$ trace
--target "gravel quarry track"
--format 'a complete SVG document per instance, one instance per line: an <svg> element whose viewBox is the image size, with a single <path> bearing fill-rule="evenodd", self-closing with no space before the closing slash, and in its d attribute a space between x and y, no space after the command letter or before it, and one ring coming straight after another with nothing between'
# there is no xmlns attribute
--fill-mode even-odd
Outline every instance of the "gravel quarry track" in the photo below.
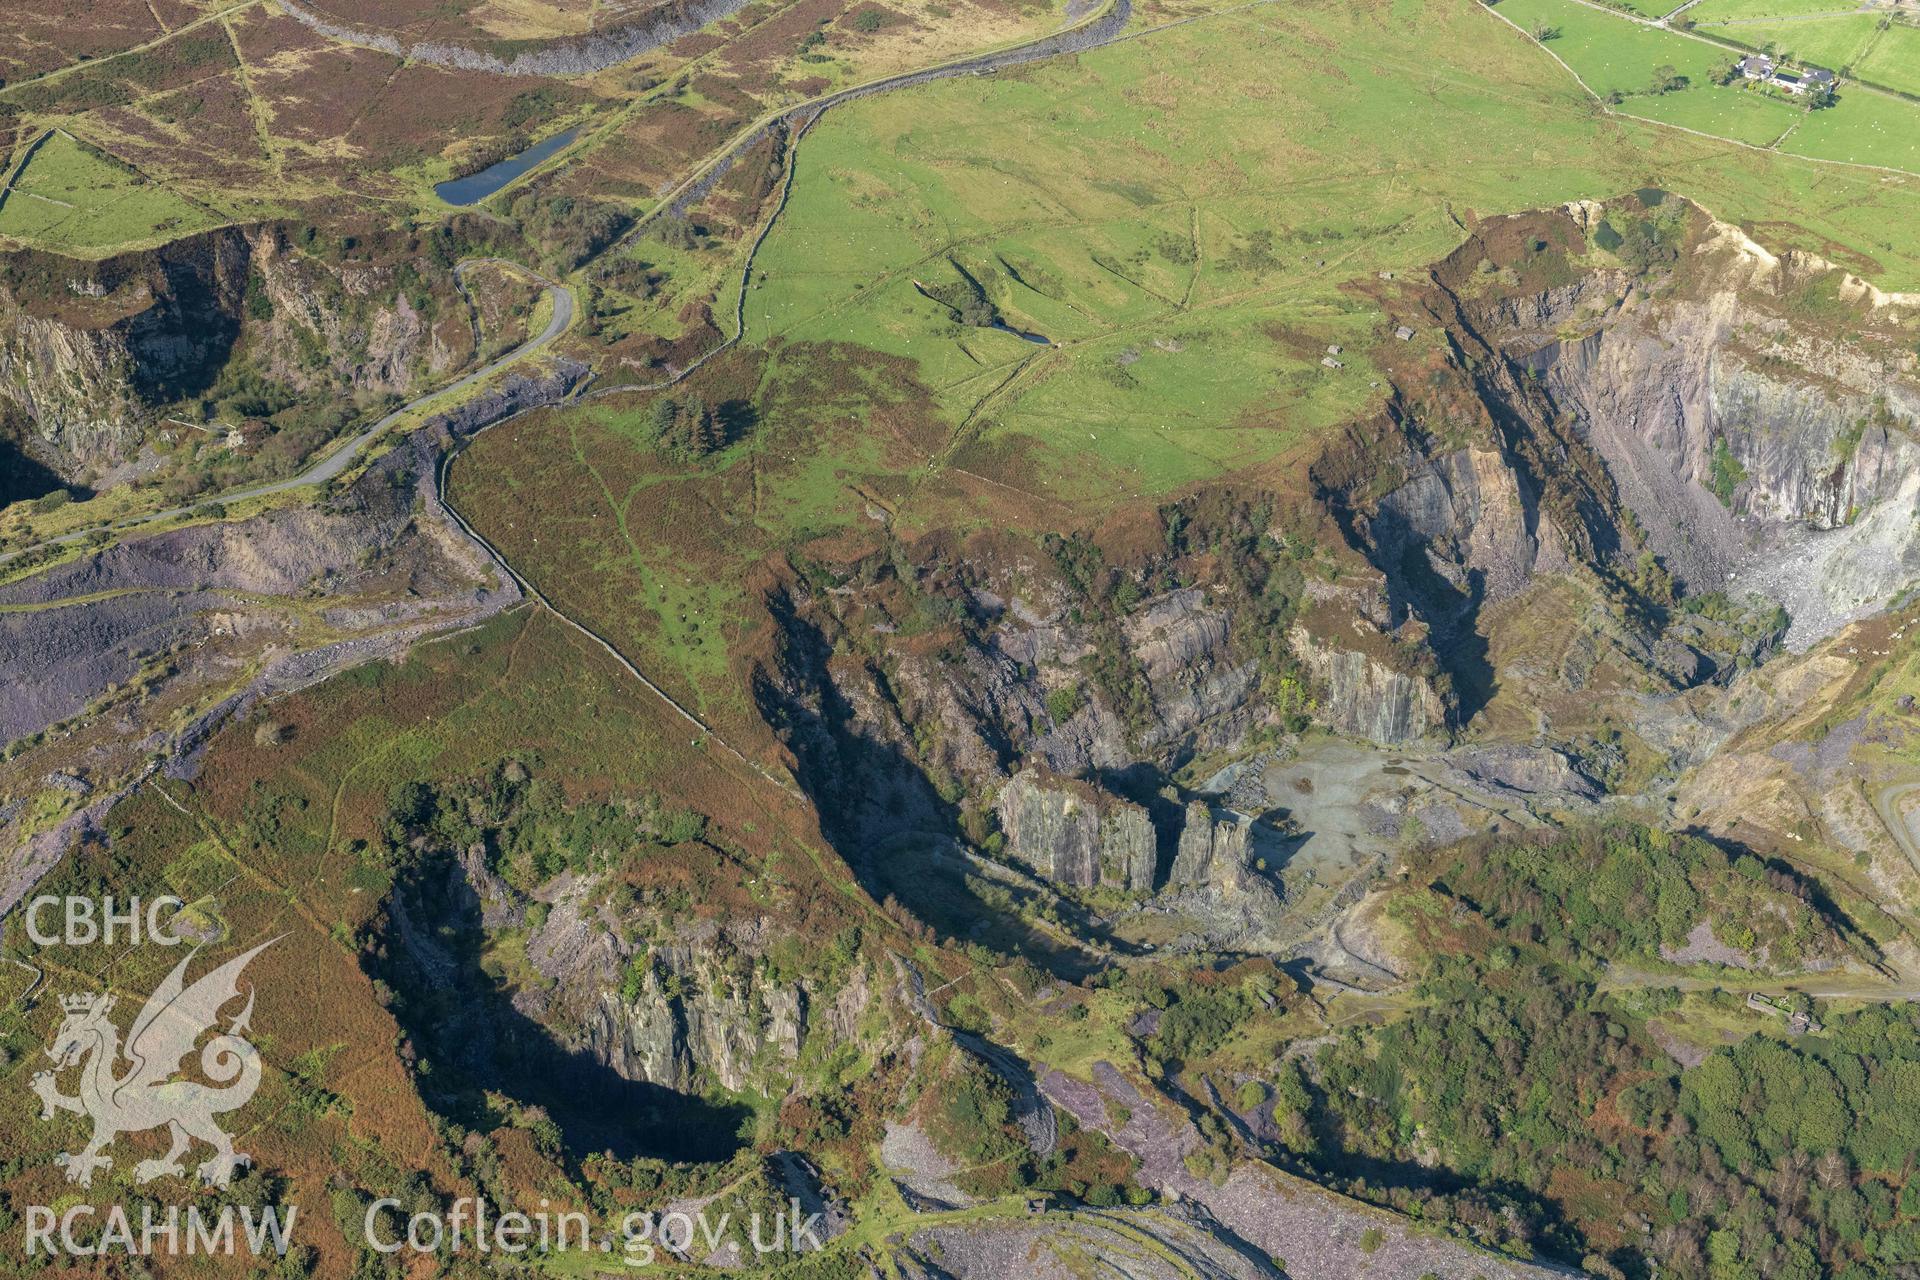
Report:
<svg viewBox="0 0 1920 1280"><path fill-rule="evenodd" d="M1920 805L1910 809L1903 804L1909 797L1920 795L1920 783L1909 783L1885 787L1873 795L1874 807L1893 838L1916 871L1920 873Z"/></svg>

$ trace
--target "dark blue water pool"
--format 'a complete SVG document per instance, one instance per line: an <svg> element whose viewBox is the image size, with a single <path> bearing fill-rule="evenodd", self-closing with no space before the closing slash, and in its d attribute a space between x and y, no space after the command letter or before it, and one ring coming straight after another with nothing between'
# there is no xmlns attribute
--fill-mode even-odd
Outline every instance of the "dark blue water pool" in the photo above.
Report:
<svg viewBox="0 0 1920 1280"><path fill-rule="evenodd" d="M1011 334L1033 343L1041 345L1052 345L1051 340L1043 335L1015 328L1001 321L994 321L989 327Z"/></svg>
<svg viewBox="0 0 1920 1280"><path fill-rule="evenodd" d="M447 203L459 206L469 206L485 199L565 147L575 138L579 130L569 130L543 140L521 152L470 175L439 184L435 188L436 194Z"/></svg>

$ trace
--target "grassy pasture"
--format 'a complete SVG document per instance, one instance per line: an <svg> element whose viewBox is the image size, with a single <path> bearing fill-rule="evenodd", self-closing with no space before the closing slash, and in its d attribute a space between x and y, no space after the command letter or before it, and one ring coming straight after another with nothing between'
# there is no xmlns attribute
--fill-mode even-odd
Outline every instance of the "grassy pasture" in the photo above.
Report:
<svg viewBox="0 0 1920 1280"><path fill-rule="evenodd" d="M1920 170L1920 106L1856 89L1842 89L1836 107L1808 114L1804 124L1783 144L1783 150L1818 158L1887 166L1912 171Z"/></svg>
<svg viewBox="0 0 1920 1280"><path fill-rule="evenodd" d="M1844 14L1837 16L1774 22L1743 22L1709 29L1710 33L1757 49L1772 45L1777 55L1836 70L1852 66L1878 34L1879 17L1871 14Z"/></svg>
<svg viewBox="0 0 1920 1280"><path fill-rule="evenodd" d="M1755 19L1780 18L1796 18L1811 15L1842 15L1859 12L1859 6L1846 0L1704 0L1685 14L1699 25Z"/></svg>
<svg viewBox="0 0 1920 1280"><path fill-rule="evenodd" d="M1502 0L1498 11L1529 32L1551 27L1560 33L1544 46L1564 61L1598 94L1622 93L1621 111L1757 146L1779 145L1782 151L1813 158L1883 166L1920 174L1920 106L1859 89L1843 90L1833 108L1809 113L1797 104L1742 85L1719 86L1713 82L1735 55L1706 41L1633 23L1571 0ZM1780 47L1817 64L1838 68L1849 63L1878 34L1873 16L1850 15L1835 19L1769 24L1744 23L1725 32L1757 47L1781 32ZM1668 64L1691 82L1687 88L1662 95L1647 92L1654 67Z"/></svg>
<svg viewBox="0 0 1920 1280"><path fill-rule="evenodd" d="M1855 68L1855 73L1863 79L1903 93L1920 95L1920 28L1896 24L1884 32L1865 57Z"/></svg>
<svg viewBox="0 0 1920 1280"><path fill-rule="evenodd" d="M1712 82L1738 55L1700 40L1618 18L1571 0L1501 0L1498 11L1528 32L1552 27L1560 33L1544 46L1565 62L1597 93L1604 96L1615 91L1634 100L1626 109L1639 113L1646 104L1655 66L1669 65L1691 82L1689 89L1662 96L1670 98L1716 90Z"/></svg>
<svg viewBox="0 0 1920 1280"><path fill-rule="evenodd" d="M193 233L215 223L213 217L204 210L67 135L56 130L34 152L0 202L0 235L35 246L86 258L116 251L130 244L151 244Z"/></svg>
<svg viewBox="0 0 1920 1280"><path fill-rule="evenodd" d="M1641 116L1757 146L1769 146L1807 118L1804 110L1769 94L1756 91L1707 85L1669 94L1634 98L1623 108Z"/></svg>

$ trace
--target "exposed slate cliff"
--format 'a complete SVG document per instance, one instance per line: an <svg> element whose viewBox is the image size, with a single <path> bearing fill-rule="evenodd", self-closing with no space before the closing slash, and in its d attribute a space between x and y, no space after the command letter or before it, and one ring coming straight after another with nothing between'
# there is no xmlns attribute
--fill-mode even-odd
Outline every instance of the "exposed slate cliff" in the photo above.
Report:
<svg viewBox="0 0 1920 1280"><path fill-rule="evenodd" d="M593 882L568 880L554 887L546 919L526 938L527 956L547 983L518 991L514 1006L622 1077L688 1093L716 1085L736 1091L752 1086L778 1093L791 1085L802 1050L818 1036L830 1043L850 1040L874 993L858 967L839 975L829 989L816 978L785 978L770 974L764 957L780 931L768 918L699 923L677 931L669 939L635 945L622 942L623 922L598 900Z"/></svg>
<svg viewBox="0 0 1920 1280"><path fill-rule="evenodd" d="M1106 885L1132 891L1149 891L1154 887L1158 838L1147 811L1084 782L1061 778L1030 767L1015 775L999 793L997 809L1008 852L1056 884L1083 888Z"/></svg>
<svg viewBox="0 0 1920 1280"><path fill-rule="evenodd" d="M1298 624L1287 633L1294 650L1320 692L1316 711L1325 722L1342 731L1384 745L1400 745L1445 732L1451 714L1446 699L1427 677L1398 671L1358 648L1342 648L1337 638L1319 637Z"/></svg>
<svg viewBox="0 0 1920 1280"><path fill-rule="evenodd" d="M313 401L403 395L469 361L474 341L451 272L395 244L384 262L346 258L336 261L298 250L280 226L227 227L100 263L29 252L0 258L0 398L24 427L24 450L72 481L90 480L133 455L166 408L213 391L236 364L251 377Z"/></svg>

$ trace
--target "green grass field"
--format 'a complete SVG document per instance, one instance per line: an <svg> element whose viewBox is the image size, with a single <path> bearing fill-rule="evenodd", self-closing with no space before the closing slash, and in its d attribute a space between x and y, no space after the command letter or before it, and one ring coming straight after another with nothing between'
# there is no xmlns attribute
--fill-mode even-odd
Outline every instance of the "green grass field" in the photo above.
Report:
<svg viewBox="0 0 1920 1280"><path fill-rule="evenodd" d="M1868 54L1855 68L1855 73L1864 80L1904 93L1920 95L1920 28L1896 24L1883 32Z"/></svg>
<svg viewBox="0 0 1920 1280"><path fill-rule="evenodd" d="M1712 80L1738 56L1705 42L1619 18L1572 0L1502 0L1497 11L1529 33L1550 29L1559 32L1543 46L1566 63L1599 95L1619 93L1634 100L1629 110L1641 112L1657 66L1669 66L1692 82L1685 95L1715 90Z"/></svg>
<svg viewBox="0 0 1920 1280"><path fill-rule="evenodd" d="M1736 56L1732 51L1679 33L1653 29L1570 0L1501 0L1497 11L1528 32L1556 31L1543 46L1570 66L1598 95L1622 94L1619 111L1764 148L1778 142L1781 150L1797 155L1920 172L1920 106L1861 89L1843 90L1833 108L1809 113L1799 104L1741 83L1723 86L1713 83ZM1842 68L1879 36L1874 16L1850 15L1830 20L1749 24L1724 29L1757 46L1779 31L1798 34L1790 47L1800 56L1817 64ZM1691 83L1683 90L1661 94L1648 93L1655 66L1670 66Z"/></svg>
<svg viewBox="0 0 1920 1280"><path fill-rule="evenodd" d="M1838 15L1858 12L1859 6L1849 0L1703 0L1684 15L1700 25L1750 19L1797 17L1808 15Z"/></svg>
<svg viewBox="0 0 1920 1280"><path fill-rule="evenodd" d="M54 132L36 149L0 204L0 235L34 246L83 257L118 251L131 244L155 243L193 233L215 223L212 215L165 188L154 185L126 167L61 132Z"/></svg>
<svg viewBox="0 0 1920 1280"><path fill-rule="evenodd" d="M1707 33L1730 39L1756 49L1771 45L1777 57L1793 59L1836 70L1851 66L1870 45L1878 33L1878 17L1868 14L1849 14L1840 16L1772 22L1741 22L1731 25L1702 28Z"/></svg>
<svg viewBox="0 0 1920 1280"><path fill-rule="evenodd" d="M1769 146L1807 117L1801 108L1765 93L1706 85L1675 93L1631 98L1622 109L1644 117L1758 146Z"/></svg>
<svg viewBox="0 0 1920 1280"><path fill-rule="evenodd" d="M1824 159L1885 166L1910 171L1920 171L1920 106L1857 89L1842 90L1838 104L1832 109L1810 113L1800 128L1782 145L1785 151Z"/></svg>

